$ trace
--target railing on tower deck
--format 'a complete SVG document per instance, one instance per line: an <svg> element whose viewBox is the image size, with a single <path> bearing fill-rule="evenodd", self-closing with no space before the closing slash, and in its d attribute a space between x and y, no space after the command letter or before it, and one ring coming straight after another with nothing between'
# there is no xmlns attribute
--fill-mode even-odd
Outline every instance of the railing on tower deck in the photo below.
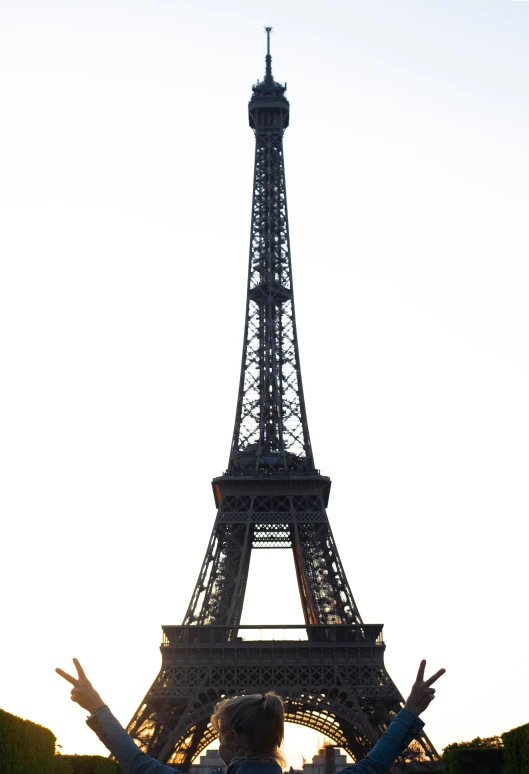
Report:
<svg viewBox="0 0 529 774"><path fill-rule="evenodd" d="M304 470L293 470L289 469L286 471L273 470L265 471L254 471L244 472L240 470L233 469L233 470L228 469L223 472L222 476L235 477L258 478L268 478L273 477L282 479L286 479L290 477L300 478L302 477L311 478L316 477L329 478L326 476L322 476L320 469Z"/></svg>
<svg viewBox="0 0 529 774"><path fill-rule="evenodd" d="M162 627L163 631L162 648L193 646L203 647L240 645L245 643L259 645L273 642L299 644L306 642L323 646L341 646L345 645L368 646L383 646L382 624L353 625L347 624L338 624L334 625L298 625L292 626L270 625L263 626L255 625L224 626L210 625L167 625Z"/></svg>

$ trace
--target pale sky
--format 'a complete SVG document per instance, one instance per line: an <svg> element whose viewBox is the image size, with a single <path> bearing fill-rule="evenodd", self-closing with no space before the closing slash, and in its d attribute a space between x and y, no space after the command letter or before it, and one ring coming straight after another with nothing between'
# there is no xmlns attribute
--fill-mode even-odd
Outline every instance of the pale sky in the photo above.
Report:
<svg viewBox="0 0 529 774"><path fill-rule="evenodd" d="M0 353L1 575L3 622L0 707L51 728L66 752L106 754L53 669L77 657L119 719L126 725L160 668L161 624L180 624L190 599L215 517L210 480L226 468L235 410L243 332L254 142L246 117L252 84L264 73L265 25L272 24L273 75L288 84L292 123L285 136L287 183L301 363L316 465L333 480L328 514L348 578L365 623L384 623L387 669L405 696L423 656L431 670L448 669L425 716L427 733L439 751L450 742L494 735L528 722L527 477L529 458L528 268L529 2L506 0L271 0L266 4L237 0L84 0L0 2ZM302 622L289 553L260 551L252 564L244 621L261 624ZM288 728L286 758L295 766L316 752L316 733Z"/></svg>

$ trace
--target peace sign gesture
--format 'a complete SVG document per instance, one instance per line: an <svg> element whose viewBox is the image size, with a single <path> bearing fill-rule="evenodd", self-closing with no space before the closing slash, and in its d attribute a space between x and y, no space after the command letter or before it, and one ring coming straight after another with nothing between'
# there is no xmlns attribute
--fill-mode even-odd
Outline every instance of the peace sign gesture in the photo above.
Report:
<svg viewBox="0 0 529 774"><path fill-rule="evenodd" d="M410 694L406 702L405 707L411 711L418 715L426 709L430 703L435 697L435 688L431 687L434 682L446 672L445 668L441 669L425 681L424 677L426 661L422 659L417 676L416 681L412 687Z"/></svg>
<svg viewBox="0 0 529 774"><path fill-rule="evenodd" d="M55 671L72 685L71 695L71 699L92 714L98 709L106 705L87 678L83 669L78 659L74 658L73 662L77 670L78 678L76 679L58 667Z"/></svg>

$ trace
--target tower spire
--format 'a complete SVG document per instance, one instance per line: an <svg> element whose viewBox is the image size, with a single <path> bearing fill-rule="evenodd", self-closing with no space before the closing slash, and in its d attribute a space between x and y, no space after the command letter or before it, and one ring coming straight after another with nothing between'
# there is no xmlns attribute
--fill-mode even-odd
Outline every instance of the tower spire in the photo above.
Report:
<svg viewBox="0 0 529 774"><path fill-rule="evenodd" d="M266 27L265 29L267 36L267 52L265 60L265 83L271 83L273 82L271 62L270 43L270 34L272 30L272 27Z"/></svg>

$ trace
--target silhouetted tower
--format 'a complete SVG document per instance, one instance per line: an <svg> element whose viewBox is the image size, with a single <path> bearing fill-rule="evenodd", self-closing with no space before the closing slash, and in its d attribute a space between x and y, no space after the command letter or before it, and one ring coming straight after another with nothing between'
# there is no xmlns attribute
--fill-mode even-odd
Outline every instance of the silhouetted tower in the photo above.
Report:
<svg viewBox="0 0 529 774"><path fill-rule="evenodd" d="M162 669L127 728L142 749L162 761L184 768L216 737L209 722L215 703L228 694L276 691L285 698L286 720L319 730L358 760L369 751L402 704L402 698L384 667L382 625L363 624L342 566L326 514L331 482L315 468L308 427L300 369L294 305L282 136L289 123L289 104L285 96L286 87L273 80L268 27L265 78L254 86L249 106L249 120L256 142L246 316L240 383L230 456L227 472L212 481L217 514L205 559L182 626L163 626ZM305 625L287 627L281 640L266 639L261 633L277 627L240 627L240 621L252 548L290 548L293 553ZM441 760L424 734L409 755L416 758L418 753L430 766Z"/></svg>

